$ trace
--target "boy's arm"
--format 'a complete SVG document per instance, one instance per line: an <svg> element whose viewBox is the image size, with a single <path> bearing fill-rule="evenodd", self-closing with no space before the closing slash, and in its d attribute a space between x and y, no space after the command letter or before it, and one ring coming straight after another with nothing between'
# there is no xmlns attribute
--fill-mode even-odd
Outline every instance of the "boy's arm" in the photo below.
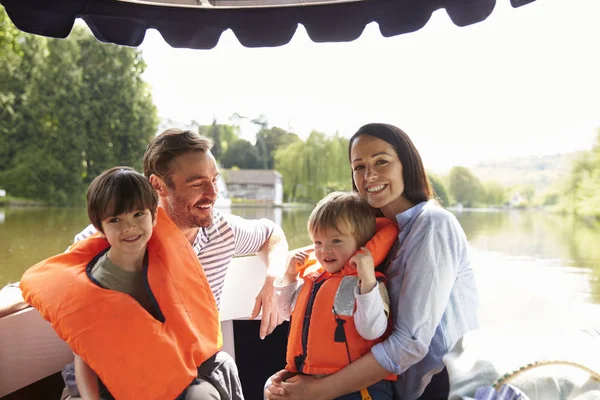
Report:
<svg viewBox="0 0 600 400"><path fill-rule="evenodd" d="M356 310L354 314L354 322L358 332L364 339L371 340L377 339L384 334L388 326L389 306L389 296L384 282L379 282L370 292L362 294L358 293L358 286L355 290L356 306Z"/></svg>
<svg viewBox="0 0 600 400"><path fill-rule="evenodd" d="M309 257L309 253L312 252L312 249L308 249L304 251L298 251L290 257L286 270L282 277L277 279L272 283L275 291L277 301L277 305L280 317L284 320L289 320L291 313L291 307L295 297L302 285L302 280L298 280L298 268L303 266Z"/></svg>
<svg viewBox="0 0 600 400"><path fill-rule="evenodd" d="M277 300L277 304L280 317L284 320L289 321L291 313L292 303L293 305L294 300L302 286L302 281L296 281L289 284L283 283L282 279L277 279L274 283L274 287Z"/></svg>
<svg viewBox="0 0 600 400"><path fill-rule="evenodd" d="M81 357L76 354L74 362L75 366L75 376L77 387L83 400L100 400L98 378L96 374L85 362Z"/></svg>

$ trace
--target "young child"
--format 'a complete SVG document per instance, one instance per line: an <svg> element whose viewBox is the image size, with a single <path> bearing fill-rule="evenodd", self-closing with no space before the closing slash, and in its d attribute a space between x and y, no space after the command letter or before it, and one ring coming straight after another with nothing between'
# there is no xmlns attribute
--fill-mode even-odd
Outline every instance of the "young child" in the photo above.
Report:
<svg viewBox="0 0 600 400"><path fill-rule="evenodd" d="M386 257L398 235L398 229L395 223L386 219L376 219L374 213L367 203L356 193L335 192L330 194L320 201L310 215L308 222L308 232L314 244L314 254L318 263L313 267L316 271L307 273L307 269L316 262L309 259L313 249L297 252L290 260L284 277L274 283L278 298L278 305L283 318L291 320L286 359L288 371L320 377L336 372L368 352L372 346L382 340L388 326L389 314L389 300L384 276L374 270ZM392 376L363 390L341 397L345 399L392 399L393 388L391 382L397 378Z"/></svg>
<svg viewBox="0 0 600 400"><path fill-rule="evenodd" d="M49 321L62 339L68 342L75 354L75 375L79 392L83 399L116 398L131 399L220 398L216 388L197 382L198 367L220 350L222 343L217 307L203 271L186 238L157 205L157 193L144 176L127 167L116 167L104 172L91 183L87 195L88 215L98 234L72 245L68 252L43 261L26 271L20 283L25 299Z"/></svg>

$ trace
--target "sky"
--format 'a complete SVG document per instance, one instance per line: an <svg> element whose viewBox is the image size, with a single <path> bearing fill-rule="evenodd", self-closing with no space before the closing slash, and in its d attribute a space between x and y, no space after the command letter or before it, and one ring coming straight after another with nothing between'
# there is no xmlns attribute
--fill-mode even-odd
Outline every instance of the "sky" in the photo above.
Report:
<svg viewBox="0 0 600 400"><path fill-rule="evenodd" d="M172 49L155 30L148 31L140 48L148 66L143 78L149 83L160 117L185 124L193 120L209 125L215 117L221 123L230 123L229 117L235 112L252 119L264 114L271 125L290 130L305 138L313 130L350 137L363 123L384 122L395 124L407 132L419 150L427 168L442 172L454 165L472 165L483 160L563 153L592 148L600 122L600 0L539 0L517 9L511 8L509 0L498 0L494 12L483 22L465 27L455 27L443 9L435 12L426 26L419 31L390 38L383 38L376 23L368 25L360 38L351 43L314 44L300 25L289 45L273 48L243 48L232 31L226 31L215 48L210 50ZM242 134L252 142L254 132L249 123L242 123Z"/></svg>

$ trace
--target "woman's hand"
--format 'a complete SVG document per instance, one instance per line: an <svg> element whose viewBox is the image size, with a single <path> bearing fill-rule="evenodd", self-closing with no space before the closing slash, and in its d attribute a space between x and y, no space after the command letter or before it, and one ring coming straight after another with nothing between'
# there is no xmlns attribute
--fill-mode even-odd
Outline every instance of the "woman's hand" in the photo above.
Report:
<svg viewBox="0 0 600 400"><path fill-rule="evenodd" d="M310 376L293 374L286 370L282 370L275 374L271 378L271 384L264 392L265 398L269 400L303 400L307 399L316 400L330 400L322 391L319 379Z"/></svg>
<svg viewBox="0 0 600 400"><path fill-rule="evenodd" d="M363 294L370 292L375 287L377 282L376 280L374 262L373 258L370 252L366 247L362 247L354 256L349 259L349 264L356 269L361 282L360 289L360 293Z"/></svg>

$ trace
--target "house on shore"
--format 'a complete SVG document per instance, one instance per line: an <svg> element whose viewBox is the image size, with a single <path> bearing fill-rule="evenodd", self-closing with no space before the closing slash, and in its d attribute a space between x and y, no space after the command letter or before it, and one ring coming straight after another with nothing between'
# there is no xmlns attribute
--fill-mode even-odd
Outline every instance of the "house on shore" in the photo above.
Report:
<svg viewBox="0 0 600 400"><path fill-rule="evenodd" d="M254 203L258 205L273 206L281 206L283 203L283 184L282 175L278 172L274 170L256 170L242 169L238 170L230 169L223 172L229 196L232 199L242 199L249 200L249 203Z"/></svg>

